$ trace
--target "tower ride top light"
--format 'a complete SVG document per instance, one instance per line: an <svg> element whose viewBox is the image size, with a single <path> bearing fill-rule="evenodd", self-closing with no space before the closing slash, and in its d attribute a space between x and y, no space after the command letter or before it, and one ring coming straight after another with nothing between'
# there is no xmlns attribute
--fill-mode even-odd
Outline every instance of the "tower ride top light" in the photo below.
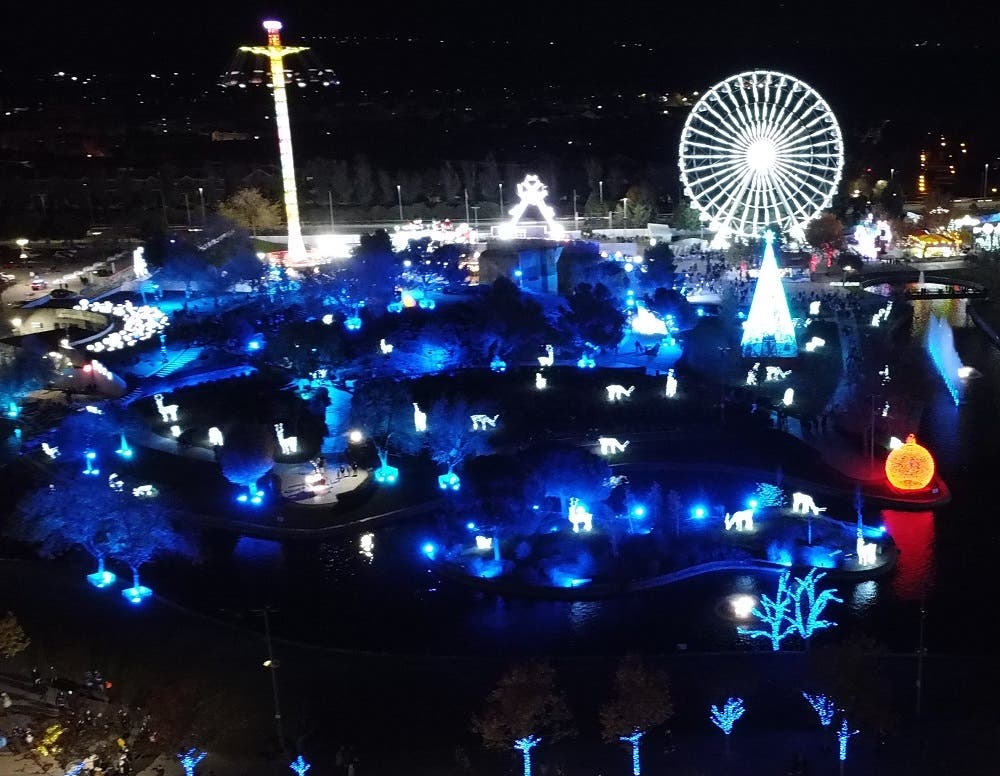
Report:
<svg viewBox="0 0 1000 776"><path fill-rule="evenodd" d="M269 58L275 108L275 112L288 235L287 259L292 263L306 259L306 252L301 233L292 145L283 60L286 56L306 51L307 47L283 46L280 38L281 22L274 20L263 21L263 26L267 33L267 46L240 46L241 51Z"/></svg>

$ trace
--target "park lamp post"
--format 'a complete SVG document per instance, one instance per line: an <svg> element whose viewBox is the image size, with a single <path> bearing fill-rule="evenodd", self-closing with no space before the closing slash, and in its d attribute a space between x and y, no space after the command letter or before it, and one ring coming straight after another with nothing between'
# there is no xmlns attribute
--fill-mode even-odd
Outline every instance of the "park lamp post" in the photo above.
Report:
<svg viewBox="0 0 1000 776"><path fill-rule="evenodd" d="M202 186L198 186L198 191L200 199L200 204L201 220L204 225L206 219L205 202L204 193L204 189Z"/></svg>
<svg viewBox="0 0 1000 776"><path fill-rule="evenodd" d="M403 206L401 195L401 185L397 183L396 187L397 191L397 196L399 211L399 217L401 223L404 221Z"/></svg>
<svg viewBox="0 0 1000 776"><path fill-rule="evenodd" d="M18 238L15 242L20 249L20 253L19 258L23 261L27 259L27 255L26 248L30 241L26 238Z"/></svg>

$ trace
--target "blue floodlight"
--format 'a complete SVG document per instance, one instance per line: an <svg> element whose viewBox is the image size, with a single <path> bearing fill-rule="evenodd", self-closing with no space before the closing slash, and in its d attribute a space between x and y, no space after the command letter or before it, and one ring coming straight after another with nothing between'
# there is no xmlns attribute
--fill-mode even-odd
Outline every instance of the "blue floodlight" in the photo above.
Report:
<svg viewBox="0 0 1000 776"><path fill-rule="evenodd" d="M758 508L758 501L752 498L747 501L748 508L754 510Z"/></svg>
<svg viewBox="0 0 1000 776"><path fill-rule="evenodd" d="M521 278L523 274L522 270L518 269L519 270L515 270L514 274L516 278Z"/></svg>
<svg viewBox="0 0 1000 776"><path fill-rule="evenodd" d="M436 555L437 550L437 546L432 542L425 542L421 548L422 553L430 560L434 560Z"/></svg>
<svg viewBox="0 0 1000 776"><path fill-rule="evenodd" d="M443 490L448 490L449 488L454 491L460 490L460 478L452 472L448 472L438 477L439 488Z"/></svg>
<svg viewBox="0 0 1000 776"><path fill-rule="evenodd" d="M356 331L361 329L362 323L361 319L356 315L346 318L344 325L348 331Z"/></svg>
<svg viewBox="0 0 1000 776"><path fill-rule="evenodd" d="M423 298L418 301L418 307L421 309L432 310L436 308L436 302L432 299L427 298Z"/></svg>
<svg viewBox="0 0 1000 776"><path fill-rule="evenodd" d="M632 514L634 517L641 518L646 516L647 512L645 506L641 505L635 505L632 510Z"/></svg>
<svg viewBox="0 0 1000 776"><path fill-rule="evenodd" d="M469 522L468 522L466 526L468 530L472 531L476 531L477 527L475 523L471 521Z"/></svg>
<svg viewBox="0 0 1000 776"><path fill-rule="evenodd" d="M499 373L501 372L505 372L507 367L506 362L498 356L494 356L491 361L490 365L491 371Z"/></svg>
<svg viewBox="0 0 1000 776"><path fill-rule="evenodd" d="M152 590L144 585L138 585L122 590L122 596L130 603L137 606L152 595Z"/></svg>
<svg viewBox="0 0 1000 776"><path fill-rule="evenodd" d="M20 408L15 401L11 401L7 410L6 415L11 418L17 418L20 412Z"/></svg>
<svg viewBox="0 0 1000 776"><path fill-rule="evenodd" d="M697 519L701 519L705 517L707 513L707 509L703 506L699 505L692 508L692 516Z"/></svg>
<svg viewBox="0 0 1000 776"><path fill-rule="evenodd" d="M260 339L254 339L250 340L247 344L247 350L251 352L259 351L262 347L262 343Z"/></svg>

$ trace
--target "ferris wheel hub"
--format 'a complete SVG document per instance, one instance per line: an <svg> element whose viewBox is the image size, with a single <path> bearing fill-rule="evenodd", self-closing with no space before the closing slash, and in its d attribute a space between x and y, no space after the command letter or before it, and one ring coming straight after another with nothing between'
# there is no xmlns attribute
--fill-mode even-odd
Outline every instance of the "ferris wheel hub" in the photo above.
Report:
<svg viewBox="0 0 1000 776"><path fill-rule="evenodd" d="M762 139L754 142L748 146L746 154L747 159L747 163L751 169L757 172L763 172L771 169L775 164L777 157L777 149L774 143L767 139Z"/></svg>

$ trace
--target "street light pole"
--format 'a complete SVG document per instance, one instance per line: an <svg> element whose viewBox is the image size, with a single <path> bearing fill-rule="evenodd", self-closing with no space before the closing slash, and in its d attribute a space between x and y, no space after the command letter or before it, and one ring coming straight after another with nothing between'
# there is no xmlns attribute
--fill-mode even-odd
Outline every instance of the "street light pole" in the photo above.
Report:
<svg viewBox="0 0 1000 776"><path fill-rule="evenodd" d="M917 652L916 699L916 716L920 718L922 707L923 664L923 662L926 651L924 645L925 623L926 614L925 603L926 589L924 589L921 596L920 605L919 638Z"/></svg>
<svg viewBox="0 0 1000 776"><path fill-rule="evenodd" d="M467 225L470 221L469 209L470 210L468 195L467 187L464 191L464 199L466 219Z"/></svg>
<svg viewBox="0 0 1000 776"><path fill-rule="evenodd" d="M199 185L198 190L200 201L201 220L203 224L206 222L205 201L204 194L204 188Z"/></svg>
<svg viewBox="0 0 1000 776"><path fill-rule="evenodd" d="M403 205L401 195L401 184L396 184L397 191L397 195L399 211L400 222L404 221L403 209Z"/></svg>
<svg viewBox="0 0 1000 776"><path fill-rule="evenodd" d="M988 162L984 164L983 186L982 193L982 198L985 199L987 195L988 185L988 178L989 164Z"/></svg>
<svg viewBox="0 0 1000 776"><path fill-rule="evenodd" d="M478 231L479 227L478 218L478 211L480 208L480 206L472 206L471 209L474 215L474 228Z"/></svg>
<svg viewBox="0 0 1000 776"><path fill-rule="evenodd" d="M627 204L628 200L627 196L622 198L623 208L623 220L622 225L625 229L627 225Z"/></svg>
<svg viewBox="0 0 1000 776"><path fill-rule="evenodd" d="M265 637L268 654L268 658L264 665L269 669L273 695L275 728L279 745L284 751L285 745L283 731L276 672L278 665L274 658L269 621L269 608L265 606L258 612L262 613L265 627Z"/></svg>
<svg viewBox="0 0 1000 776"><path fill-rule="evenodd" d="M577 194L576 189L572 189L573 199L574 225L575 230L579 228L579 220L577 206Z"/></svg>
<svg viewBox="0 0 1000 776"><path fill-rule="evenodd" d="M330 226L331 232L334 228L334 217L332 195L332 191L328 189L328 210L329 214Z"/></svg>
<svg viewBox="0 0 1000 776"><path fill-rule="evenodd" d="M601 204L603 205L604 201L603 184L603 180L599 180L599 199Z"/></svg>
<svg viewBox="0 0 1000 776"><path fill-rule="evenodd" d="M504 213L503 188L502 181L499 184L499 196L500 216L502 220Z"/></svg>

